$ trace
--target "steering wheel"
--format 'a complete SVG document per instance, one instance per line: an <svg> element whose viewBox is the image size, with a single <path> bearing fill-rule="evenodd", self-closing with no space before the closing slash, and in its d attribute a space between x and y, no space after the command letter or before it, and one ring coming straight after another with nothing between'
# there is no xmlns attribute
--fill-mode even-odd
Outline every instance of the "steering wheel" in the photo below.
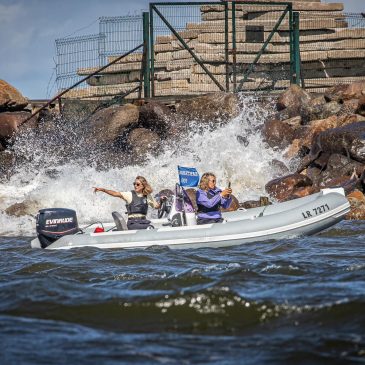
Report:
<svg viewBox="0 0 365 365"><path fill-rule="evenodd" d="M161 200L160 208L158 210L158 218L161 219L166 211L167 206L167 202L165 198L164 200Z"/></svg>

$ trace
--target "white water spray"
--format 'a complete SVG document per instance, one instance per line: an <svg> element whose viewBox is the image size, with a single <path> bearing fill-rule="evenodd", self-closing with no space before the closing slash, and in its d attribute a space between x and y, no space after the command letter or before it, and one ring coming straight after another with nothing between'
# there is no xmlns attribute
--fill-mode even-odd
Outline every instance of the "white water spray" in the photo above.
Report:
<svg viewBox="0 0 365 365"><path fill-rule="evenodd" d="M149 156L146 164L100 171L85 161L71 161L57 166L57 159L47 150L47 154L54 163L51 174L44 171L30 171L28 167L21 168L7 181L0 184L0 235L35 235L35 218L30 214L19 217L9 216L4 210L15 203L25 203L33 209L34 216L40 208L62 207L76 209L80 224L96 221L111 221L111 212L115 210L124 211L124 201L99 193L94 195L92 187L99 186L119 191L127 191L133 188L132 183L137 175L145 176L156 193L165 188L172 189L178 180L177 165L196 167L200 174L209 171L216 173L218 186L225 187L230 180L234 195L241 201L256 198L264 193L264 184L273 177L273 170L270 163L273 159L283 160L282 152L277 152L266 145L257 129L265 120L270 111L261 109L252 97L243 99L243 105L240 115L227 124L213 131L206 131L201 134L192 132L187 143L174 149L167 149L157 157ZM34 141L29 141L35 147L34 156L42 156L42 146ZM237 136L244 136L248 143L246 147L238 141ZM58 155L56 149L53 154Z"/></svg>

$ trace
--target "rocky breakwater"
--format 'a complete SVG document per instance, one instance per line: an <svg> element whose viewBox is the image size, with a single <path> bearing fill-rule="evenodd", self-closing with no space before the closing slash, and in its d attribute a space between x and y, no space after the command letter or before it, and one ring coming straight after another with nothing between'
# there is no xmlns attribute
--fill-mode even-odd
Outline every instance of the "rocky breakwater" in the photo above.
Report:
<svg viewBox="0 0 365 365"><path fill-rule="evenodd" d="M65 107L63 116L40 117L22 124L30 115L26 108L27 100L5 82L1 89L0 137L1 141L0 159L3 179L22 168L19 162L30 163L32 170L57 178L57 167L79 160L82 166L88 163L101 170L137 165L142 168L150 159L160 155L166 157L166 150L172 156L187 145L187 141L197 134L222 127L241 114L241 100L237 94L214 93L181 101L172 108L155 101L144 104L118 104L94 110L89 116L80 118L79 112L69 113ZM276 99L276 108L262 126L247 129L247 133L262 134L262 138L270 147L282 152L287 164L276 160L272 161L273 180L269 181L265 187L272 200L281 201L298 198L318 191L322 188L340 186L344 187L353 209L347 218L365 219L365 82L358 82L348 85L339 85L329 89L324 93L310 93L294 85ZM12 215L32 214L36 212L37 203L27 201L20 205L8 207L7 212ZM239 203L236 199L232 209L237 209L240 205L246 208L268 204L267 199ZM247 146L247 135L235 135L244 150ZM6 96L6 89L17 93L19 100Z"/></svg>
<svg viewBox="0 0 365 365"><path fill-rule="evenodd" d="M7 173L12 165L14 156L6 150L9 145L12 138L23 128L28 128L34 125L34 120L30 121L26 125L22 126L23 121L29 117L31 112L28 107L29 105L28 99L23 96L18 90L8 83L6 81L0 80L0 175L3 175Z"/></svg>
<svg viewBox="0 0 365 365"><path fill-rule="evenodd" d="M83 137L86 144L97 152L92 156L96 164L100 161L107 167L122 167L128 165L143 164L151 157L155 157L170 148L171 153L184 146L184 142L193 130L198 133L209 128L214 129L218 126L228 122L239 113L239 101L236 95L223 93L216 93L182 101L171 108L157 101L153 101L139 105L129 103L121 105L114 105L96 111L82 123Z"/></svg>
<svg viewBox="0 0 365 365"><path fill-rule="evenodd" d="M365 219L365 82L357 82L352 84L335 86L320 94L309 93L294 84L278 98L276 104L277 111L265 124L262 132L265 140L271 147L281 149L286 156L294 172L276 178L268 182L265 187L270 196L279 201L283 201L293 199L311 194L323 188L342 186L352 206L352 211L348 214L347 219Z"/></svg>
<svg viewBox="0 0 365 365"><path fill-rule="evenodd" d="M62 165L75 164L79 162L81 166L93 166L98 170L118 169L138 164L142 171L150 159L155 159L167 151L172 155L184 148L191 135L220 127L239 115L240 109L238 96L233 94L215 93L182 101L171 108L157 101L120 104L115 104L107 107L93 106L92 112L87 115L80 112L84 105L81 100L78 105L64 105L62 115L39 116L35 121L26 122L20 129L15 125L11 132L5 135L7 141L2 153L12 157L11 163L4 167L3 180L20 170L30 170L57 179L58 170ZM33 201L24 201L7 207L6 212L10 215L20 215L35 214L39 204ZM29 115L27 112L19 122L20 125ZM239 201L235 200L235 210Z"/></svg>

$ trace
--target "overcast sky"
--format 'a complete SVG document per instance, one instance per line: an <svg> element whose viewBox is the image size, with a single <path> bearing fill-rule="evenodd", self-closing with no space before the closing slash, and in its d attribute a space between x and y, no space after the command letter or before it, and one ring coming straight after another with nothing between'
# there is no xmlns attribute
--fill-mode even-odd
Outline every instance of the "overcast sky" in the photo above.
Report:
<svg viewBox="0 0 365 365"><path fill-rule="evenodd" d="M51 96L55 93L54 82L54 77L51 79L55 66L55 39L71 35L75 36L96 33L98 29L98 18L102 16L134 15L148 9L149 0L57 0L0 0L0 46L1 50L0 65L0 77L14 86L25 96L32 99L43 99ZM343 0L346 12L365 12L365 0Z"/></svg>

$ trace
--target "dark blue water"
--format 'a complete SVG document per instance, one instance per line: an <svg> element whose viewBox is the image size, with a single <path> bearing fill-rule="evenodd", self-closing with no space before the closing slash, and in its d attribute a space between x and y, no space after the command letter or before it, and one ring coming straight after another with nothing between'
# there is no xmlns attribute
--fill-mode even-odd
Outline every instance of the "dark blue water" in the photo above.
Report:
<svg viewBox="0 0 365 365"><path fill-rule="evenodd" d="M29 249L30 237L0 237L1 276L0 281L0 364L248 364L365 364L365 222L344 222L318 236L244 245L228 248L173 251L169 249L122 250L77 249L66 251L52 251Z"/></svg>

